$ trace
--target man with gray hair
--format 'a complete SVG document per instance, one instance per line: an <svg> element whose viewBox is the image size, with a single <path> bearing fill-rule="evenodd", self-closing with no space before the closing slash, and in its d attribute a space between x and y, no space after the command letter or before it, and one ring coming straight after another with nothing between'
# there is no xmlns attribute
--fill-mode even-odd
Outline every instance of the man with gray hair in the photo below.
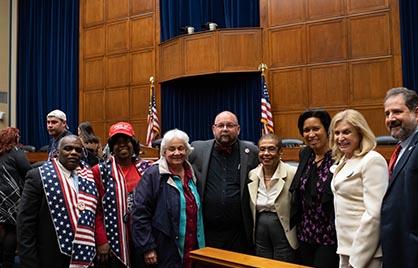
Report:
<svg viewBox="0 0 418 268"><path fill-rule="evenodd" d="M48 159L51 159L57 156L58 152L58 143L61 138L68 135L73 134L68 130L67 119L66 114L62 111L57 109L50 112L47 116L47 129L48 133L51 137L51 139L48 148Z"/></svg>
<svg viewBox="0 0 418 268"><path fill-rule="evenodd" d="M392 137L400 141L395 149L389 162L389 185L383 200L381 211L381 239L383 258L383 267L388 268L399 268L418 267L418 201L417 201L418 187L418 96L416 92L405 88L393 88L387 92L384 103L385 119L386 126Z"/></svg>

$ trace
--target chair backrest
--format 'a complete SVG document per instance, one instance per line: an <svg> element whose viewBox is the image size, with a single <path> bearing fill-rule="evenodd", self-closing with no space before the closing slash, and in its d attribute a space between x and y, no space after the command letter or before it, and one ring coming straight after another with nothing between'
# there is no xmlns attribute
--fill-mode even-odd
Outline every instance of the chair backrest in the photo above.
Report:
<svg viewBox="0 0 418 268"><path fill-rule="evenodd" d="M36 150L36 148L34 146L30 145L22 145L20 148L26 152L35 152Z"/></svg>
<svg viewBox="0 0 418 268"><path fill-rule="evenodd" d="M293 147L299 147L303 145L303 141L298 139L290 138L285 138L287 139L282 139L282 147L292 148Z"/></svg>
<svg viewBox="0 0 418 268"><path fill-rule="evenodd" d="M377 145L394 145L398 143L398 141L394 138L391 136L388 135L384 136L378 136L376 137L376 141Z"/></svg>

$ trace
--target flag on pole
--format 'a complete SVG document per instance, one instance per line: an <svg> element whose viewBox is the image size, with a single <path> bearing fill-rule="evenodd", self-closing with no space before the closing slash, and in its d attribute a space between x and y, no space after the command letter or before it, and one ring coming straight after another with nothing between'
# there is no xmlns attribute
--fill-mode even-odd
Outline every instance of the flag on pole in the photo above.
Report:
<svg viewBox="0 0 418 268"><path fill-rule="evenodd" d="M262 135L264 135L270 133L274 133L273 116L272 117L271 107L268 89L266 84L264 75L262 73L262 84L263 90L262 88L261 103L261 120L260 120L262 124Z"/></svg>
<svg viewBox="0 0 418 268"><path fill-rule="evenodd" d="M159 121L157 113L157 108L155 99L154 84L154 79L152 76L150 79L151 84L150 87L150 98L148 115L147 119L147 123L148 127L147 126L146 146L151 147L152 146L152 142L159 137L160 133L160 128Z"/></svg>

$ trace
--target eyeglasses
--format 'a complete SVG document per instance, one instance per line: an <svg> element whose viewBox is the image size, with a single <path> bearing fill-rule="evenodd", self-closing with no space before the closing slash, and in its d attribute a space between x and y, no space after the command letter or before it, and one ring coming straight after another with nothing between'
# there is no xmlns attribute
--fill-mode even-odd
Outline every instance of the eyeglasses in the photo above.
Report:
<svg viewBox="0 0 418 268"><path fill-rule="evenodd" d="M214 124L215 127L219 129L224 129L226 127L228 129L232 129L237 126L238 126L237 124L229 123L223 124L225 123L221 123L217 124Z"/></svg>
<svg viewBox="0 0 418 268"><path fill-rule="evenodd" d="M272 146L268 147L260 147L259 150L260 152L265 153L265 152L276 153L278 151L278 147Z"/></svg>

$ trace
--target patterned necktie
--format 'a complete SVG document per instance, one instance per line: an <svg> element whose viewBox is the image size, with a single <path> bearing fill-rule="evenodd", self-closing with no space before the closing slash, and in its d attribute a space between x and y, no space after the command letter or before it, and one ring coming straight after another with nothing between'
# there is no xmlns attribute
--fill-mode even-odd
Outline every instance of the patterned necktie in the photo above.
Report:
<svg viewBox="0 0 418 268"><path fill-rule="evenodd" d="M389 175L391 176L396 162L400 152L402 148L400 144L398 144L395 148L394 152L392 154L390 159L388 169L389 167Z"/></svg>

